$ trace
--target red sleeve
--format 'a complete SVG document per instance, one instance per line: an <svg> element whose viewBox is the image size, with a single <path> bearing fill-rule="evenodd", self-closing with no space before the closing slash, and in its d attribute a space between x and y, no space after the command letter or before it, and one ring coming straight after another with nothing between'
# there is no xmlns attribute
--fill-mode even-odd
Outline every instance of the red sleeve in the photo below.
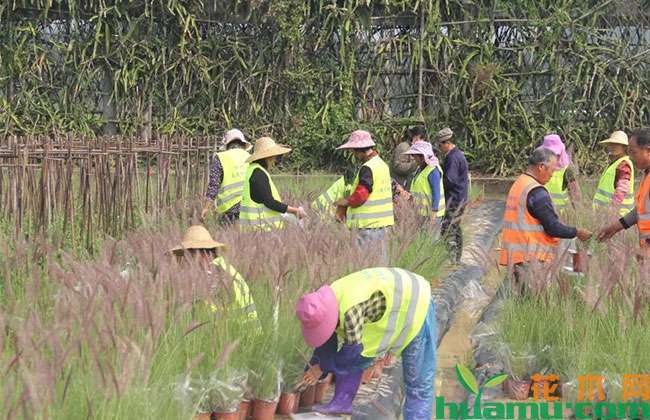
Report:
<svg viewBox="0 0 650 420"><path fill-rule="evenodd" d="M618 166L616 170L614 186L615 189L613 199L613 203L620 205L624 200L625 196L630 190L630 185L632 170L630 166L627 162L623 161Z"/></svg>
<svg viewBox="0 0 650 420"><path fill-rule="evenodd" d="M349 207L355 208L360 206L364 204L368 199L369 193L368 189L363 185L359 184L351 195L348 199L348 203Z"/></svg>
<svg viewBox="0 0 650 420"><path fill-rule="evenodd" d="M615 185L617 184L619 180L628 180L628 182L631 178L631 170L630 166L626 161L622 161L618 166L616 170L615 181Z"/></svg>

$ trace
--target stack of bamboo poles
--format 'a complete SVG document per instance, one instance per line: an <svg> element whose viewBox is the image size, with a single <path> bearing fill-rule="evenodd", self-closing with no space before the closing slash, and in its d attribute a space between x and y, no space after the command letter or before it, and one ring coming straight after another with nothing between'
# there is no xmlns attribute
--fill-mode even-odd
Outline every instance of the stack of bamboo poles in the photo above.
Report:
<svg viewBox="0 0 650 420"><path fill-rule="evenodd" d="M92 139L63 137L10 137L0 145L0 215L3 221L11 223L14 232L18 234L25 231L47 234L49 230L61 227L61 233L76 238L83 238L89 247L95 234L102 233L117 236L136 225L139 216L143 213L155 214L179 201L205 193L207 182L209 160L216 147L215 139L208 138L164 138L146 141L133 138Z"/></svg>

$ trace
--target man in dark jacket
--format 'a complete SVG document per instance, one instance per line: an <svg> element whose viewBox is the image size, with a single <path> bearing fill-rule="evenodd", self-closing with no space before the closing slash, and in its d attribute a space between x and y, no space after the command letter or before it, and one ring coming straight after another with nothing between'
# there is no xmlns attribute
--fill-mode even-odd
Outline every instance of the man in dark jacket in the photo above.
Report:
<svg viewBox="0 0 650 420"><path fill-rule="evenodd" d="M444 128L437 133L436 142L444 156L443 165L443 181L446 205L446 212L441 225L441 234L446 238L451 259L453 263L460 264L462 254L463 240L460 224L462 215L468 202L469 190L469 171L467 161L463 153L453 142L453 131L449 128Z"/></svg>

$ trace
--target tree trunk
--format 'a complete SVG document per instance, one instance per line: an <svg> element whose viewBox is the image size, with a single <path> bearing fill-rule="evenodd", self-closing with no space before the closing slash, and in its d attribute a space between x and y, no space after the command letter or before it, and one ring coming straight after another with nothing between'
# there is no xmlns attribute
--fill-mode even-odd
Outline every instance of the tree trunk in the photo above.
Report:
<svg viewBox="0 0 650 420"><path fill-rule="evenodd" d="M105 67L101 83L101 106L102 116L105 123L103 127L103 135L112 136L117 134L117 126L116 122L117 112L115 101L111 99L111 96L113 87L112 74L109 67Z"/></svg>

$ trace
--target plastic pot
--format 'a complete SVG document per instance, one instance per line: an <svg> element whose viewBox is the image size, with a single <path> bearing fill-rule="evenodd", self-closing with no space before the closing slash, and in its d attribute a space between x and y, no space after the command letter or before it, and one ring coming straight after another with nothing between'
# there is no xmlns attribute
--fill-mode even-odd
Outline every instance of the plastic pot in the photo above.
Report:
<svg viewBox="0 0 650 420"><path fill-rule="evenodd" d="M253 400L253 409L252 420L273 420L276 409L278 405L278 401Z"/></svg>
<svg viewBox="0 0 650 420"><path fill-rule="evenodd" d="M312 407L315 403L316 386L308 386L302 393L300 399L300 406L303 407Z"/></svg>
<svg viewBox="0 0 650 420"><path fill-rule="evenodd" d="M390 353L388 353L384 356L383 361L383 367L385 368L389 368L394 366L397 360L394 354Z"/></svg>
<svg viewBox="0 0 650 420"><path fill-rule="evenodd" d="M378 380L382 378L383 372L384 364L383 360L374 365L373 373L372 378Z"/></svg>
<svg viewBox="0 0 650 420"><path fill-rule="evenodd" d="M297 412L299 404L300 396L298 393L282 393L279 401L277 409L277 413L283 415L288 415Z"/></svg>
<svg viewBox="0 0 650 420"><path fill-rule="evenodd" d="M506 394L509 398L514 400L521 401L528 399L530 393L531 385L531 380L520 380L509 378L503 382L503 389Z"/></svg>
<svg viewBox="0 0 650 420"><path fill-rule="evenodd" d="M213 416L213 413L200 413L194 416L194 420L211 420Z"/></svg>
<svg viewBox="0 0 650 420"><path fill-rule="evenodd" d="M373 365L365 370L364 371L362 375L362 383L365 384L369 383L373 377L374 367Z"/></svg>
<svg viewBox="0 0 650 420"><path fill-rule="evenodd" d="M245 420L249 418L252 414L252 406L250 402L251 401L242 401L240 404L238 414L239 412L239 420Z"/></svg>
<svg viewBox="0 0 650 420"><path fill-rule="evenodd" d="M324 379L319 381L316 386L315 395L315 402L320 403L322 402L326 394L329 389L332 382L332 375L330 372Z"/></svg>
<svg viewBox="0 0 650 420"><path fill-rule="evenodd" d="M572 254L572 263L573 271L577 273L586 273L587 269L589 257L587 251L580 251Z"/></svg>

